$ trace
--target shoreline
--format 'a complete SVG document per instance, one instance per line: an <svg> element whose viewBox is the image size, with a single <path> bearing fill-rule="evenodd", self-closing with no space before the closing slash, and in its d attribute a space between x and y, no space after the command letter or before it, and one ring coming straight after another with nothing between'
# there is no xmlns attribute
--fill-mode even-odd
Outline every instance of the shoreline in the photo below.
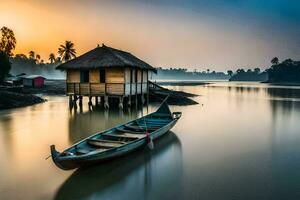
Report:
<svg viewBox="0 0 300 200"><path fill-rule="evenodd" d="M160 80L158 81L152 81L152 82L157 84L159 85L178 86L197 86L210 84L209 82L199 81L184 81L170 80L170 81L168 80L164 81Z"/></svg>
<svg viewBox="0 0 300 200"><path fill-rule="evenodd" d="M300 86L300 82L263 82L261 83L266 83L271 85L284 86Z"/></svg>
<svg viewBox="0 0 300 200"><path fill-rule="evenodd" d="M3 110L17 108L23 107L30 106L37 104L46 102L47 100L44 99L38 96L31 94L26 94L15 92L0 90L0 108L1 112Z"/></svg>

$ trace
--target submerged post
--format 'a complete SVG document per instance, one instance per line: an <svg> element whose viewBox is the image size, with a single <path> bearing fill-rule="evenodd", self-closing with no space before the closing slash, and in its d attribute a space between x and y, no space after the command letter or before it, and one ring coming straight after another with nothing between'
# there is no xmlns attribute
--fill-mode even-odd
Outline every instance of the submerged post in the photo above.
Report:
<svg viewBox="0 0 300 200"><path fill-rule="evenodd" d="M73 104L72 95L69 95L69 107L72 108L73 106Z"/></svg>
<svg viewBox="0 0 300 200"><path fill-rule="evenodd" d="M83 97L81 96L79 96L79 107L82 108L83 102L82 101Z"/></svg>
<svg viewBox="0 0 300 200"><path fill-rule="evenodd" d="M129 107L131 107L132 102L131 101L131 95L129 95L127 105Z"/></svg>
<svg viewBox="0 0 300 200"><path fill-rule="evenodd" d="M95 96L95 104L97 107L99 103L98 100L98 96Z"/></svg>
<svg viewBox="0 0 300 200"><path fill-rule="evenodd" d="M143 92L141 95L141 102L143 106L145 102L144 96Z"/></svg>
<svg viewBox="0 0 300 200"><path fill-rule="evenodd" d="M123 98L125 97L119 97L119 109L123 109Z"/></svg>
<svg viewBox="0 0 300 200"><path fill-rule="evenodd" d="M74 95L73 106L74 104L74 108L76 111L77 107L77 101L78 99L77 95Z"/></svg>
<svg viewBox="0 0 300 200"><path fill-rule="evenodd" d="M109 107L108 96L104 96L104 107L105 109L109 109Z"/></svg>

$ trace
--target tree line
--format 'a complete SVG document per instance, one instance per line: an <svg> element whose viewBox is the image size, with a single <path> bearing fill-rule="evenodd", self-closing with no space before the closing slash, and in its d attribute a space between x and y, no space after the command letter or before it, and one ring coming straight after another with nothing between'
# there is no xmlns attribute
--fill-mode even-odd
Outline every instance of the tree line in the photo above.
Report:
<svg viewBox="0 0 300 200"><path fill-rule="evenodd" d="M76 51L74 43L71 41L66 41L58 47L57 56L53 53L50 53L48 58L49 62L47 63L43 60L39 54L32 50L28 52L28 55L22 54L18 54L14 55L12 51L16 48L17 40L12 29L4 26L0 30L0 36L1 34L0 43L0 83L8 76L11 69L11 62L16 63L22 63L29 66L44 66L56 64L70 60L76 57Z"/></svg>
<svg viewBox="0 0 300 200"><path fill-rule="evenodd" d="M0 29L0 36L1 34L0 43L0 84L6 76L8 76L11 69L11 62L17 63L21 66L27 66L33 67L40 66L52 66L72 59L76 57L76 51L74 43L71 41L66 41L58 47L57 54L56 56L55 53L50 53L48 59L49 62L46 63L41 57L41 56L32 50L28 52L28 55L22 54L18 54L14 55L13 51L16 47L17 41L13 31L5 26ZM274 57L271 61L271 67L264 72L268 72L269 82L300 82L300 61L294 61L290 59L285 60L280 63L278 58ZM237 69L234 73L232 70L228 70L226 74L222 72L211 71L209 68L203 71L199 71L195 70L191 72L184 68L174 68L164 69L159 66L158 71L166 75L178 75L183 74L185 78L189 75L198 75L200 76L211 75L214 77L223 77L227 76L232 77L236 75L251 75L253 76L261 74L260 68L250 69L246 70L241 68Z"/></svg>

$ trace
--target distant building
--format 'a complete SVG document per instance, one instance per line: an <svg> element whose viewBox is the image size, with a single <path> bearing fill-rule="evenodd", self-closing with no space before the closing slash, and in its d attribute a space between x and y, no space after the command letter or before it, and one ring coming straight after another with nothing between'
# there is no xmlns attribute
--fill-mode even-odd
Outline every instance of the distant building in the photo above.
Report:
<svg viewBox="0 0 300 200"><path fill-rule="evenodd" d="M123 104L124 97L130 105L132 100L138 101L137 100L140 96L143 102L144 98L144 95L148 94L148 87L149 72L154 71L156 72L156 69L131 54L130 53L102 45L102 47L98 47L76 58L58 66L57 69L66 70L67 93L71 98L73 95L76 103L77 98L82 99L82 96L90 96L90 102L92 97L101 97L108 108L108 98L119 98L121 108Z"/></svg>
<svg viewBox="0 0 300 200"><path fill-rule="evenodd" d="M27 75L29 76L24 76L22 77L23 81L23 86L26 87L32 87L37 88L42 87L44 86L44 82L45 78L43 76L37 75Z"/></svg>

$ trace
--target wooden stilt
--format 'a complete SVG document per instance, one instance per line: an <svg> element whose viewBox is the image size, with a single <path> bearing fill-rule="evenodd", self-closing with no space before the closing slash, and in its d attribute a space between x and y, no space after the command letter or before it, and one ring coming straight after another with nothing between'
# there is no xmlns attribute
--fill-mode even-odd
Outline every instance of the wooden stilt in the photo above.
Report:
<svg viewBox="0 0 300 200"><path fill-rule="evenodd" d="M94 102L95 104L93 105L98 106L99 101L98 103L98 97L96 95L94 98Z"/></svg>
<svg viewBox="0 0 300 200"><path fill-rule="evenodd" d="M83 101L83 97L81 96L79 96L79 107L82 108L83 104L82 99Z"/></svg>
<svg viewBox="0 0 300 200"><path fill-rule="evenodd" d="M129 108L130 107L131 107L132 102L131 101L131 95L129 95L127 104Z"/></svg>
<svg viewBox="0 0 300 200"><path fill-rule="evenodd" d="M109 109L109 104L108 99L109 101L108 96L104 96L104 107L105 109Z"/></svg>
<svg viewBox="0 0 300 200"><path fill-rule="evenodd" d="M77 109L77 102L78 98L77 95L74 95L73 105L75 110Z"/></svg>
<svg viewBox="0 0 300 200"><path fill-rule="evenodd" d="M90 95L89 100L88 104L90 110L92 107L92 97Z"/></svg>
<svg viewBox="0 0 300 200"><path fill-rule="evenodd" d="M104 96L101 96L100 98L100 102L101 106L103 106L105 101L104 100Z"/></svg>
<svg viewBox="0 0 300 200"><path fill-rule="evenodd" d="M70 94L69 99L69 107L72 108L73 106L72 94L71 96Z"/></svg>
<svg viewBox="0 0 300 200"><path fill-rule="evenodd" d="M138 105L138 94L136 92L135 99L135 105L137 111Z"/></svg>
<svg viewBox="0 0 300 200"><path fill-rule="evenodd" d="M143 106L145 102L144 96L143 92L141 95L141 102Z"/></svg>
<svg viewBox="0 0 300 200"><path fill-rule="evenodd" d="M119 109L123 109L123 98L125 97L121 96L123 97L119 97Z"/></svg>

